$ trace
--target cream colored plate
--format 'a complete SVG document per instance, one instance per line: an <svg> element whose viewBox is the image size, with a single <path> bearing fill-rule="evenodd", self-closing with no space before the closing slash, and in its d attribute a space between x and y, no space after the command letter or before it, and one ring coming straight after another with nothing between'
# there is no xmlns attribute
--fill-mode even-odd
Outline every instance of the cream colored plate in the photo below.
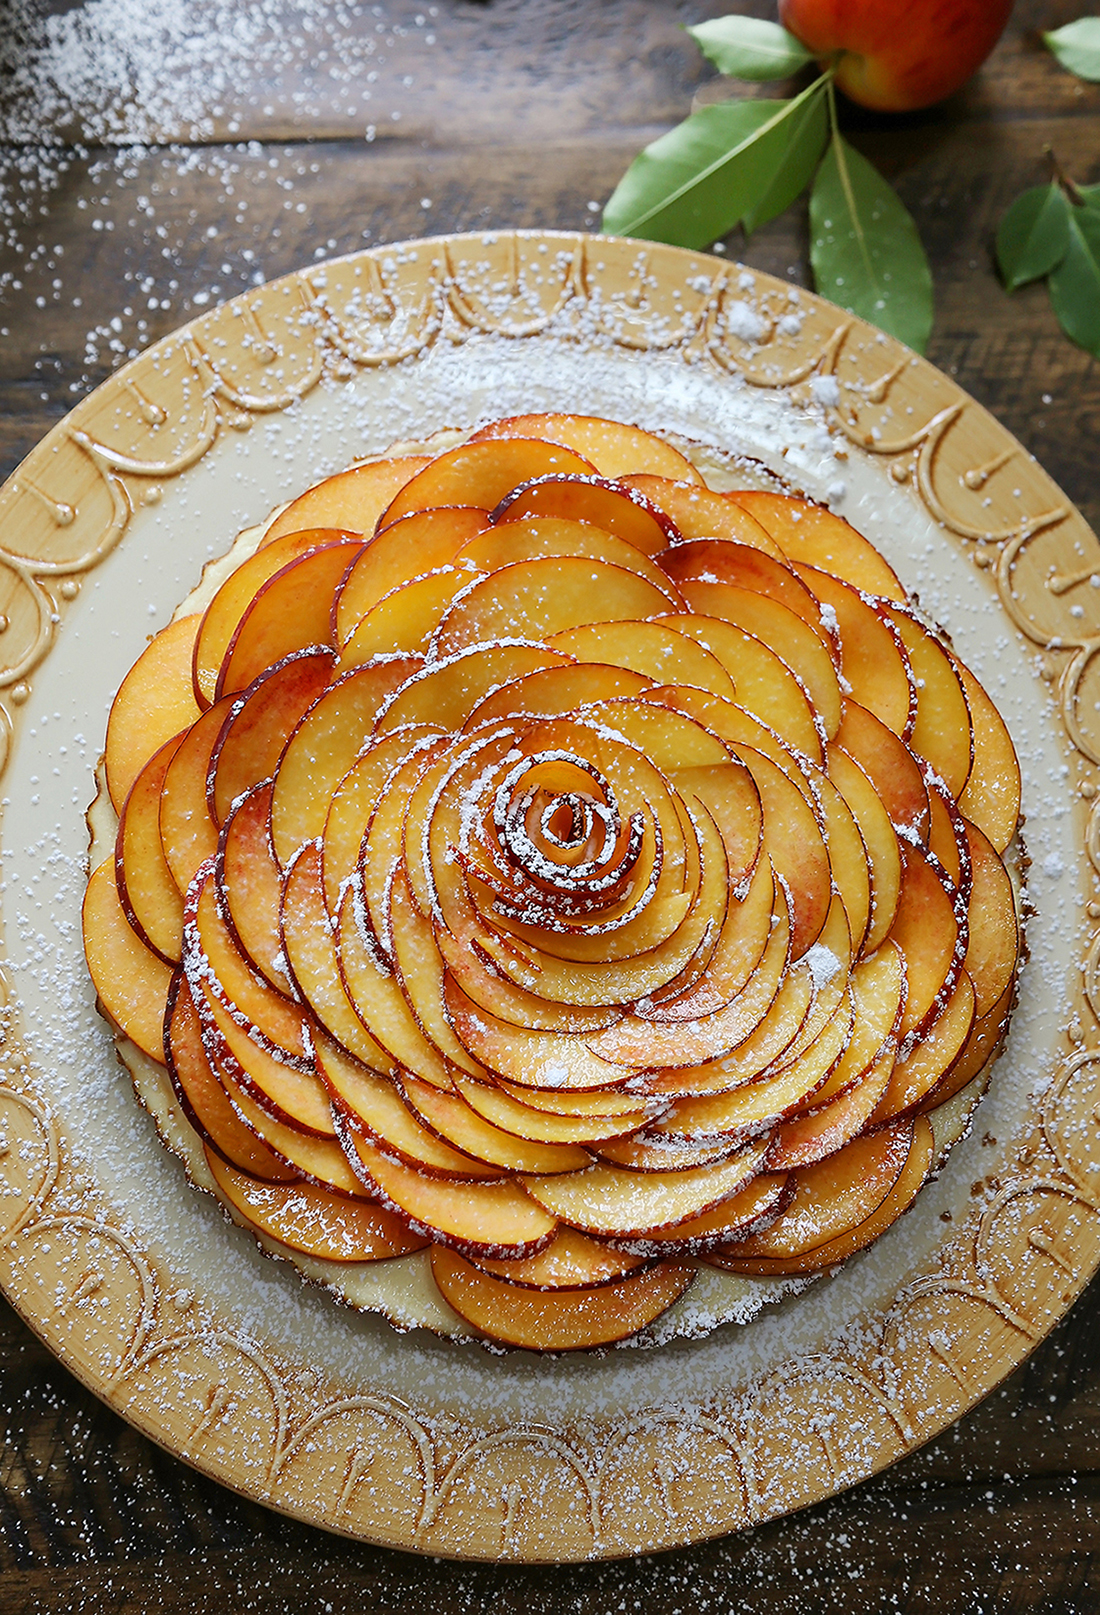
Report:
<svg viewBox="0 0 1100 1615"><path fill-rule="evenodd" d="M1100 1260L1100 1176L1094 1067L1100 1059L1098 894L1100 703L1100 545L1053 485L1000 426L946 378L881 334L807 294L709 257L591 237L512 234L418 242L320 266L247 295L195 322L121 371L56 428L0 493L2 654L4 962L13 1008L0 1082L0 1281L25 1318L87 1384L157 1441L227 1484L317 1524L396 1546L464 1557L558 1560L645 1551L728 1531L832 1494L928 1439L998 1383L1063 1313ZM405 438L544 407L600 413L696 439L716 452L755 455L796 487L830 501L880 546L998 700L1021 751L1035 915L1013 1038L971 1132L910 1214L843 1272L755 1319L658 1348L548 1361L449 1343L340 1308L225 1222L159 1144L95 1011L78 933L88 804L111 696L144 643L237 531L316 478Z"/></svg>

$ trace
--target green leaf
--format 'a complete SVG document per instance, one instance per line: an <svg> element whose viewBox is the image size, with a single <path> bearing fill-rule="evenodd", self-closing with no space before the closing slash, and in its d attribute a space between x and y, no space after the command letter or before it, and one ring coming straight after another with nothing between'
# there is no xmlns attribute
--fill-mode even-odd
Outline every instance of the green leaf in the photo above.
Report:
<svg viewBox="0 0 1100 1615"><path fill-rule="evenodd" d="M603 212L604 233L631 235L688 247L705 247L734 227L749 208L755 207L766 194L784 158L790 137L800 126L798 115L805 103L821 96L824 80L818 80L793 101L755 100L707 106L643 150L630 166Z"/></svg>
<svg viewBox="0 0 1100 1615"><path fill-rule="evenodd" d="M788 77L813 59L812 54L796 38L777 23L732 14L687 29L710 61L724 74L741 79L761 82Z"/></svg>
<svg viewBox="0 0 1100 1615"><path fill-rule="evenodd" d="M996 244L997 259L1007 290L1011 292L1026 283L1049 273L1064 258L1069 242L1070 206L1060 186L1053 183L1047 186L1031 188L1017 197L1004 216L998 230Z"/></svg>
<svg viewBox="0 0 1100 1615"><path fill-rule="evenodd" d="M1078 186L1077 191L1086 206L1096 209L1100 209L1100 184L1088 186Z"/></svg>
<svg viewBox="0 0 1100 1615"><path fill-rule="evenodd" d="M836 133L816 178L810 200L811 260L818 292L878 326L922 352L931 332L933 313L932 278L915 223L891 187L863 156Z"/></svg>
<svg viewBox="0 0 1100 1615"><path fill-rule="evenodd" d="M1083 17L1055 31L1043 33L1042 38L1062 66L1079 77L1092 81L1100 81L1100 17Z"/></svg>
<svg viewBox="0 0 1100 1615"><path fill-rule="evenodd" d="M1050 274L1049 285L1054 311L1065 333L1085 349L1100 358L1100 210L1090 206L1070 208L1068 249L1062 261Z"/></svg>
<svg viewBox="0 0 1100 1615"><path fill-rule="evenodd" d="M785 148L770 181L757 200L746 209L741 220L746 235L750 235L761 226L784 211L804 189L811 179L823 152L828 134L827 108L824 93L807 100L799 110L791 116Z"/></svg>

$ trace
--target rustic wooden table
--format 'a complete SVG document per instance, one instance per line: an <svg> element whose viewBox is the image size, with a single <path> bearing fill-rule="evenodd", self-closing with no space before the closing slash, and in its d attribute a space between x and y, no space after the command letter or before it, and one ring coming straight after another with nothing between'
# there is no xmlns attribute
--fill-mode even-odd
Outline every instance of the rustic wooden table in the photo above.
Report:
<svg viewBox="0 0 1100 1615"><path fill-rule="evenodd" d="M6 476L53 422L123 359L214 301L327 254L422 234L495 225L597 229L599 208L635 151L702 100L723 93L680 26L730 9L704 0L452 0L343 4L336 0L195 0L176 9L128 0L13 0L0 14L0 474ZM0 1615L107 1610L124 1615L205 1607L238 1612L415 1611L598 1615L801 1611L1072 1612L1100 1609L1100 1288L1095 1282L1053 1336L987 1403L925 1450L831 1503L742 1535L659 1557L593 1567L505 1570L435 1561L356 1545L281 1519L201 1478L139 1436L78 1386L0 1299ZM897 120L846 112L856 143L895 180L919 227L934 266L938 315L928 356L1000 416L1100 529L1100 365L1060 335L1042 284L1007 298L991 267L994 227L1013 195L1046 177L1045 146L1081 181L1100 181L1100 92L1059 70L1035 36L1080 14L1081 0L1021 0L1003 41L977 80L944 106ZM746 244L731 237L727 251L797 283L807 279L804 213L797 207ZM735 9L770 15L772 7L738 0Z"/></svg>

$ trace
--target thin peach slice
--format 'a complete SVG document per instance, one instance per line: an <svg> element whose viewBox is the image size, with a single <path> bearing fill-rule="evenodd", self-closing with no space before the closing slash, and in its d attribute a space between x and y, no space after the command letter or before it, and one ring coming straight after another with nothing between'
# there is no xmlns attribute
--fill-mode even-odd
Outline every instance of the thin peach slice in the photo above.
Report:
<svg viewBox="0 0 1100 1615"><path fill-rule="evenodd" d="M805 797L778 766L761 753L747 746L740 748L740 759L752 776L760 795L763 814L763 845L778 876L786 882L792 905L791 958L799 959L821 934L832 903L832 868L825 836Z"/></svg>
<svg viewBox="0 0 1100 1615"><path fill-rule="evenodd" d="M1008 1027L1015 996L1015 981L1013 981L993 1009L980 1019L975 1021L962 1052L954 1064L925 1096L920 1103L920 1111L926 1114L942 1104L946 1103L965 1087L999 1055Z"/></svg>
<svg viewBox="0 0 1100 1615"><path fill-rule="evenodd" d="M447 1018L463 1045L480 1065L525 1089L593 1090L622 1083L632 1072L592 1054L581 1038L571 1034L521 1028L492 1016L486 1009L470 1001L449 972L444 977L444 1000Z"/></svg>
<svg viewBox="0 0 1100 1615"><path fill-rule="evenodd" d="M494 509L511 489L539 477L556 473L591 475L596 469L589 460L565 446L529 438L516 438L502 441L472 441L438 455L398 492L379 520L379 531L411 512L442 506L471 505L489 510Z"/></svg>
<svg viewBox="0 0 1100 1615"><path fill-rule="evenodd" d="M171 738L189 727L200 716L191 682L191 664L195 638L201 618L189 615L174 622L153 637L125 677L112 704L107 727L105 766L108 790L116 811L120 811L134 782L148 760Z"/></svg>
<svg viewBox="0 0 1100 1615"><path fill-rule="evenodd" d="M594 1144L606 1139L624 1136L642 1127L646 1120L645 1113L588 1115L566 1115L535 1108L522 1102L504 1089L477 1082L458 1073L454 1078L455 1088L469 1105L488 1121L517 1137L543 1143L564 1144Z"/></svg>
<svg viewBox="0 0 1100 1615"><path fill-rule="evenodd" d="M265 671L232 705L213 749L207 781L208 803L215 822L222 826L239 796L273 775L288 738L304 714L326 687L333 673L335 656L330 647L309 647L292 654Z"/></svg>
<svg viewBox="0 0 1100 1615"><path fill-rule="evenodd" d="M303 1178L352 1197L362 1197L363 1188L348 1162L341 1145L329 1137L320 1137L289 1125L268 1114L245 1089L227 1071L220 1071L219 1079L234 1109L242 1121L261 1138L275 1156L291 1167Z"/></svg>
<svg viewBox="0 0 1100 1615"><path fill-rule="evenodd" d="M957 799L964 788L971 769L973 757L972 722L962 683L953 658L912 611L893 606L883 608L897 629L905 645L917 690L917 715L909 744L916 753L927 761L946 784L953 798Z"/></svg>
<svg viewBox="0 0 1100 1615"><path fill-rule="evenodd" d="M854 1085L824 1104L816 1105L809 1113L796 1116L779 1128L769 1163L776 1170L805 1168L833 1154L863 1132L888 1086L894 1065L896 1047L890 1043L864 1072Z"/></svg>
<svg viewBox="0 0 1100 1615"><path fill-rule="evenodd" d="M736 1147L735 1141L726 1138L691 1140L667 1136L655 1137L642 1132L629 1138L610 1141L596 1146L594 1152L600 1160L636 1171L645 1172L688 1169L716 1163L727 1159Z"/></svg>
<svg viewBox="0 0 1100 1615"><path fill-rule="evenodd" d="M218 1077L230 1076L256 1103L264 1113L296 1129L322 1138L334 1136L331 1107L327 1090L313 1073L281 1063L248 1036L206 982L193 996L202 1027L203 1041L207 1056Z"/></svg>
<svg viewBox="0 0 1100 1615"><path fill-rule="evenodd" d="M244 690L265 670L294 651L307 647L329 645L332 635L331 619L333 594L349 566L362 551L361 540L340 540L298 556L268 579L256 593L237 624L218 670L215 697Z"/></svg>
<svg viewBox="0 0 1100 1615"><path fill-rule="evenodd" d="M276 1058L300 1070L313 1072L313 1060L307 1053L305 1019L300 1008L283 992L277 991L252 970L241 953L217 903L216 888L212 867L205 877L196 881L189 891L185 914L185 964L190 976L201 972L205 989L215 996L250 1039Z"/></svg>
<svg viewBox="0 0 1100 1615"><path fill-rule="evenodd" d="M392 958L390 895L395 875L403 860L406 825L411 803L416 803L419 783L427 776L431 790L439 777L437 765L444 766L451 755L452 743L445 734L413 748L388 777L386 787L369 818L361 841L358 867L364 919L385 958ZM431 902L419 846L413 846L414 870L413 894L422 912L431 912Z"/></svg>
<svg viewBox="0 0 1100 1615"><path fill-rule="evenodd" d="M491 722L521 716L562 716L587 703L640 695L652 685L652 679L625 668L592 662L582 663L565 662L515 679L489 693L472 708L463 726L469 733ZM457 663L447 662L448 670Z"/></svg>
<svg viewBox="0 0 1100 1615"><path fill-rule="evenodd" d="M663 1263L614 1282L587 1288L548 1291L520 1287L479 1269L453 1252L436 1246L432 1251L432 1275L444 1299L467 1322L497 1344L534 1351L559 1352L606 1345L631 1336L656 1319L684 1294L696 1276L693 1266Z"/></svg>
<svg viewBox="0 0 1100 1615"><path fill-rule="evenodd" d="M752 635L771 647L804 686L829 738L835 737L841 718L841 692L832 658L821 637L796 614L778 601L726 583L683 580L681 591L692 612L718 618ZM765 714L768 710L766 701L761 710Z"/></svg>
<svg viewBox="0 0 1100 1615"><path fill-rule="evenodd" d="M654 1102L633 1083L629 1089L607 1090L534 1089L498 1077L494 1086L531 1108L559 1115L591 1118L597 1116L634 1116L639 1124L661 1110L664 1101Z"/></svg>
<svg viewBox="0 0 1100 1615"><path fill-rule="evenodd" d="M956 987L966 948L965 911L949 891L942 871L918 848L905 844L902 849L903 876L899 907L889 934L902 950L906 960L907 998L900 1029L903 1040L902 1057L938 1016Z"/></svg>
<svg viewBox="0 0 1100 1615"><path fill-rule="evenodd" d="M725 1056L688 1068L663 1070L647 1080L647 1089L651 1094L676 1098L726 1093L763 1077L789 1050L806 1022L815 994L812 974L804 962L788 971L770 1007L750 1036ZM668 1116L678 1115L678 1106Z"/></svg>
<svg viewBox="0 0 1100 1615"><path fill-rule="evenodd" d="M616 1006L585 1006L553 1002L503 977L485 950L477 927L468 914L455 915L455 924L435 924L435 943L443 962L470 999L501 1019L519 1027L562 1032L590 1032L615 1023L622 1013Z"/></svg>
<svg viewBox="0 0 1100 1615"><path fill-rule="evenodd" d="M521 516L517 514L472 538L456 556L456 564L468 563L489 574L509 564L558 556L571 556L604 561L635 573L663 592L668 586L667 576L644 550L611 532L585 522L552 515ZM624 495L619 497L629 506L629 499Z"/></svg>
<svg viewBox="0 0 1100 1615"><path fill-rule="evenodd" d="M842 724L835 737L836 744L856 762L871 781L895 828L908 839L926 846L929 830L929 809L927 789L919 766L901 739L858 703L848 698L845 702ZM851 804L858 820L858 810Z"/></svg>
<svg viewBox="0 0 1100 1615"><path fill-rule="evenodd" d="M749 545L779 559L784 559L784 553L758 521L728 495L715 492L698 482L688 482L642 473L629 475L620 479L624 485L643 494L675 524L684 540L707 539L723 539Z"/></svg>
<svg viewBox="0 0 1100 1615"><path fill-rule="evenodd" d="M178 972L173 987L165 1030L165 1060L174 1089L192 1126L226 1161L257 1178L272 1182L288 1182L296 1177L294 1170L278 1159L240 1118L212 1069L203 1048L200 1022L186 980Z"/></svg>
<svg viewBox="0 0 1100 1615"><path fill-rule="evenodd" d="M520 1287L546 1291L574 1290L613 1282L644 1265L646 1258L613 1249L605 1243L593 1240L571 1228L560 1227L549 1245L535 1256L520 1260L500 1261L489 1258L478 1258L473 1263L478 1269Z"/></svg>
<svg viewBox="0 0 1100 1615"><path fill-rule="evenodd" d="M171 758L161 787L159 821L163 852L179 891L185 894L200 865L216 853L218 845L218 830L209 810L207 784L213 750L232 704L232 698L227 697L207 709L195 722Z"/></svg>
<svg viewBox="0 0 1100 1615"><path fill-rule="evenodd" d="M555 517L588 524L627 543L647 555L654 555L676 541L679 535L671 519L637 490L603 478L562 475L551 475L514 489L491 514L494 523L515 523L526 517Z"/></svg>
<svg viewBox="0 0 1100 1615"><path fill-rule="evenodd" d="M924 1118L918 1118L913 1125L912 1142L904 1165L890 1191L871 1214L855 1226L807 1252L785 1258L762 1258L744 1261L724 1259L723 1253L707 1253L704 1259L732 1271L766 1277L818 1271L844 1260L867 1246L894 1223L913 1201L932 1169L935 1143L932 1125Z"/></svg>
<svg viewBox="0 0 1100 1615"><path fill-rule="evenodd" d="M718 827L726 850L731 884L738 899L742 901L757 864L762 843L763 811L759 791L750 772L741 762L732 762L704 768L679 768L672 775L673 784L683 797L694 797L703 803Z"/></svg>
<svg viewBox="0 0 1100 1615"><path fill-rule="evenodd" d="M917 1107L952 1068L964 1048L974 1024L974 989L968 975L964 972L945 1008L905 1058L895 1065L890 1082L872 1117L875 1123L906 1114Z"/></svg>
<svg viewBox="0 0 1100 1615"><path fill-rule="evenodd" d="M574 1144L528 1141L497 1127L473 1108L456 1092L445 1092L405 1074L400 1079L406 1099L424 1124L440 1138L481 1161L513 1171L546 1173L569 1172L588 1166L591 1158L586 1150Z"/></svg>
<svg viewBox="0 0 1100 1615"><path fill-rule="evenodd" d="M177 735L158 750L141 771L127 795L119 822L115 852L117 893L129 923L143 941L169 963L179 962L183 916L182 898L164 855L160 834L160 795L167 768L184 736Z"/></svg>
<svg viewBox="0 0 1100 1615"><path fill-rule="evenodd" d="M660 556L660 566L679 585L687 581L724 583L767 597L785 606L804 621L822 641L835 663L839 663L840 655L837 628L822 612L820 602L789 564L771 557L756 547L735 542L707 538L680 543Z"/></svg>
<svg viewBox="0 0 1100 1615"><path fill-rule="evenodd" d="M194 698L205 708L214 699L221 666L242 618L263 586L285 567L299 557L349 539L348 535L339 530L312 529L286 534L242 562L218 589L202 617L193 646L192 671ZM319 643L328 643L328 632L320 636Z"/></svg>
<svg viewBox="0 0 1100 1615"><path fill-rule="evenodd" d="M392 1061L373 1037L367 1032L348 997L340 975L331 920L324 905L319 844L308 843L286 873L281 909L281 931L284 954L298 991L330 1034L361 1061L385 1073L392 1069Z"/></svg>
<svg viewBox="0 0 1100 1615"><path fill-rule="evenodd" d="M591 1235L629 1238L672 1227L699 1216L742 1190L762 1167L771 1142L766 1137L746 1145L733 1157L715 1165L679 1170L641 1172L605 1163L574 1173L523 1178L529 1193L556 1218Z"/></svg>
<svg viewBox="0 0 1100 1615"><path fill-rule="evenodd" d="M418 1121L393 1080L363 1065L322 1033L317 1038L318 1068L336 1103L337 1112L342 1112L358 1132L364 1133L381 1152L417 1170L450 1178L496 1180L504 1174L450 1145Z"/></svg>
<svg viewBox="0 0 1100 1615"><path fill-rule="evenodd" d="M614 1241L615 1249L632 1250L640 1257L684 1257L703 1256L716 1245L742 1238L769 1225L785 1209L794 1192L787 1174L766 1172L757 1176L744 1188L712 1209L669 1230L653 1231L636 1241L626 1237Z"/></svg>
<svg viewBox="0 0 1100 1615"><path fill-rule="evenodd" d="M682 609L683 603L671 584L662 590L633 571L601 561L575 556L560 556L521 562L500 568L496 573L473 584L445 613L431 645L430 658L439 660L476 644L496 643L509 638L540 642L550 635L589 622L596 610L602 620L635 620Z"/></svg>
<svg viewBox="0 0 1100 1615"><path fill-rule="evenodd" d="M971 880L971 860L964 830L962 817L942 780L932 772L927 780L930 806L929 850L943 867L953 886L969 891Z"/></svg>
<svg viewBox="0 0 1100 1615"><path fill-rule="evenodd" d="M530 436L566 446L587 457L600 476L614 479L629 473L643 472L697 484L703 482L700 474L687 458L663 439L635 426L586 415L554 413L515 416L494 422L476 432L470 442L511 439Z"/></svg>
<svg viewBox="0 0 1100 1615"><path fill-rule="evenodd" d="M430 456L411 456L377 461L354 467L326 478L303 493L269 524L260 543L262 549L283 536L314 528L337 528L353 534L371 535L382 513L403 486L430 463Z"/></svg>
<svg viewBox="0 0 1100 1615"><path fill-rule="evenodd" d="M378 718L375 731L380 734L410 723L432 723L445 730L459 730L466 724L487 690L500 697L517 682L539 672L572 666L566 654L541 645L505 644L479 647L460 653L439 665L429 664L404 684L385 705Z"/></svg>
<svg viewBox="0 0 1100 1615"><path fill-rule="evenodd" d="M356 920L354 892L347 888L340 903L337 922L336 945L341 974L349 999L366 1028L398 1065L438 1087L447 1088L450 1084L447 1064L437 1047L426 1038L392 971L384 969L364 940Z"/></svg>
<svg viewBox="0 0 1100 1615"><path fill-rule="evenodd" d="M828 776L844 798L856 822L862 841L870 877L870 906L866 931L861 942L864 955L873 954L886 938L895 915L901 887L901 857L898 838L886 808L867 774L846 752L835 745L828 748Z"/></svg>
<svg viewBox="0 0 1100 1615"><path fill-rule="evenodd" d="M970 853L971 889L968 910L969 935L964 966L973 980L976 997L976 1016L984 1017L1008 988L1019 962L1019 929L1011 880L996 850L976 825L966 823L964 827Z"/></svg>
<svg viewBox="0 0 1100 1615"><path fill-rule="evenodd" d="M432 921L422 914L413 900L406 875L401 872L393 882L390 897L390 932L397 976L407 1000L426 1037L455 1067L475 1077L484 1076L484 1068L468 1052L451 1027L444 1008L444 967Z"/></svg>
<svg viewBox="0 0 1100 1615"><path fill-rule="evenodd" d="M371 742L350 767L333 793L323 831L323 862L326 905L331 914L337 915L344 886L358 868L364 835L377 805L381 801L398 769L418 750L442 734L442 730L431 724L411 724Z"/></svg>
<svg viewBox="0 0 1100 1615"><path fill-rule="evenodd" d="M720 660L734 682L737 702L751 713L757 713L787 742L820 766L824 757L822 742L807 693L786 663L758 637L714 617L690 613L668 615L659 620L698 641Z"/></svg>
<svg viewBox="0 0 1100 1615"><path fill-rule="evenodd" d="M862 590L891 600L905 602L906 594L895 573L873 545L844 520L825 508L804 498L756 490L738 490L727 495L757 519L792 562L802 562L832 573Z"/></svg>
<svg viewBox="0 0 1100 1615"><path fill-rule="evenodd" d="M285 747L276 778L271 807L272 844L277 858L284 869L299 847L323 833L331 800L336 788L361 751L380 706L420 664L417 660L403 657L349 670L326 690L300 720Z"/></svg>
<svg viewBox="0 0 1100 1615"><path fill-rule="evenodd" d="M851 972L850 979L854 1014L851 1034L840 1059L826 1081L799 1109L814 1110L837 1098L856 1084L885 1049L896 1054L896 1041L906 993L904 962L899 947L888 942L873 955L859 962Z"/></svg>
<svg viewBox="0 0 1100 1615"><path fill-rule="evenodd" d="M862 950L872 919L871 867L867 847L855 815L842 794L827 774L808 770L804 776L812 786L823 815L833 881L847 914L854 952L858 955Z"/></svg>
<svg viewBox="0 0 1100 1615"><path fill-rule="evenodd" d="M461 547L488 525L487 512L472 507L443 507L412 513L375 536L346 575L334 599L335 643L342 648L350 639L358 624L390 591L414 577L451 564Z"/></svg>
<svg viewBox="0 0 1100 1615"><path fill-rule="evenodd" d="M227 819L220 836L215 869L219 898L230 926L245 955L277 990L284 991L290 984L282 961L279 919L283 876L274 855L270 837L270 807L273 785L265 781L243 796Z"/></svg>
<svg viewBox="0 0 1100 1615"><path fill-rule="evenodd" d="M791 1204L770 1228L722 1250L720 1265L739 1271L744 1260L760 1257L791 1257L813 1251L849 1232L865 1221L884 1202L906 1166L913 1140L913 1123L896 1122L873 1133L862 1135L825 1159L794 1174L795 1190ZM707 1257L714 1262L717 1253Z"/></svg>
<svg viewBox="0 0 1100 1615"><path fill-rule="evenodd" d="M426 652L444 616L452 605L483 575L475 567L460 565L441 567L423 576L413 578L395 588L363 616L341 650L339 665L341 670L362 665L377 657Z"/></svg>
<svg viewBox="0 0 1100 1615"><path fill-rule="evenodd" d="M917 693L901 637L886 614L878 612L854 586L816 567L795 564L795 571L824 607L833 612L842 649L841 671L854 699L873 713L892 731L908 740L916 719Z"/></svg>
<svg viewBox="0 0 1100 1615"><path fill-rule="evenodd" d="M772 928L772 912L775 893L773 869L766 855L758 860L744 895L735 891L728 905L717 943L709 950L700 974L683 988L653 996L646 1004L635 1005L635 1012L646 1020L663 1023L693 1021L726 1008L746 987L754 971L761 962Z"/></svg>
<svg viewBox="0 0 1100 1615"><path fill-rule="evenodd" d="M730 700L734 698L734 683L720 660L697 641L658 621L638 621L592 622L550 636L548 643L556 649L566 652L579 662L602 664L628 668L661 684L694 685Z"/></svg>
<svg viewBox="0 0 1100 1615"><path fill-rule="evenodd" d="M408 1219L414 1229L453 1249L501 1259L531 1256L548 1243L556 1230L556 1219L526 1193L520 1182L512 1178L489 1182L452 1180L426 1174L393 1161L350 1128L342 1128L345 1151L356 1175L368 1190Z"/></svg>
<svg viewBox="0 0 1100 1615"><path fill-rule="evenodd" d="M207 1161L220 1193L245 1224L292 1250L321 1260L341 1262L372 1262L403 1255L424 1248L428 1241L411 1233L401 1218L383 1207L335 1193L316 1184L303 1183L277 1188L224 1163L208 1146L206 1153Z"/></svg>
<svg viewBox="0 0 1100 1615"><path fill-rule="evenodd" d="M118 895L113 856L108 858L93 872L86 889L82 910L85 956L100 1002L113 1021L145 1053L159 1063L164 1064L163 1029L168 996L173 974L172 967L143 943L128 923Z"/></svg>
<svg viewBox="0 0 1100 1615"><path fill-rule="evenodd" d="M688 711L661 707L642 700L626 699L587 704L579 719L584 725L624 740L644 756L652 767L666 775L683 768L707 768L731 762L730 750L702 722Z"/></svg>
<svg viewBox="0 0 1100 1615"><path fill-rule="evenodd" d="M1016 831L1019 818L1021 784L1019 764L1011 738L1002 718L987 693L967 667L956 661L955 665L962 682L973 725L974 758L970 775L957 803L963 814L983 832L998 853L1004 852Z"/></svg>

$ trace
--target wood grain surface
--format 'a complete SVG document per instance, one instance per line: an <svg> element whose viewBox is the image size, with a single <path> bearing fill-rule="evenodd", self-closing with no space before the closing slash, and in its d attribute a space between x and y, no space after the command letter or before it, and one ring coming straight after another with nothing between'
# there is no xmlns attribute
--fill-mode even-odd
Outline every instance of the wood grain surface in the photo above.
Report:
<svg viewBox="0 0 1100 1615"><path fill-rule="evenodd" d="M432 232L508 225L597 229L598 210L636 150L702 100L724 94L681 26L732 9L771 16L769 5L689 4L658 0L439 0L439 4L264 6L269 28L287 43L276 74L231 69L179 109L126 103L126 74L105 60L79 97L31 97L37 18L71 19L80 6L40 0L0 16L0 473L6 475L60 416L125 357L213 301L330 253ZM736 1537L657 1557L589 1567L492 1570L407 1556L336 1540L237 1498L163 1454L83 1391L0 1300L0 1615L219 1610L265 1614L332 1611L602 1615L642 1609L654 1615L889 1610L924 1615L1033 1611L1060 1615L1100 1609L1100 1285L1094 1283L1056 1332L990 1400L932 1446L833 1502ZM990 256L997 220L1019 190L1046 178L1045 146L1082 182L1100 181L1100 91L1061 72L1035 37L1089 9L1077 0L1024 0L981 76L944 106L893 121L847 109L851 137L894 181L917 221L934 267L938 313L928 356L1004 421L1100 529L1100 365L1061 336L1042 284L1005 296ZM807 283L804 209L796 207L748 243L730 237L727 253L798 283ZM194 0L187 9L201 53L225 27L226 6ZM106 143L97 86L121 101L114 143ZM360 73L336 71L370 35L380 42Z"/></svg>

